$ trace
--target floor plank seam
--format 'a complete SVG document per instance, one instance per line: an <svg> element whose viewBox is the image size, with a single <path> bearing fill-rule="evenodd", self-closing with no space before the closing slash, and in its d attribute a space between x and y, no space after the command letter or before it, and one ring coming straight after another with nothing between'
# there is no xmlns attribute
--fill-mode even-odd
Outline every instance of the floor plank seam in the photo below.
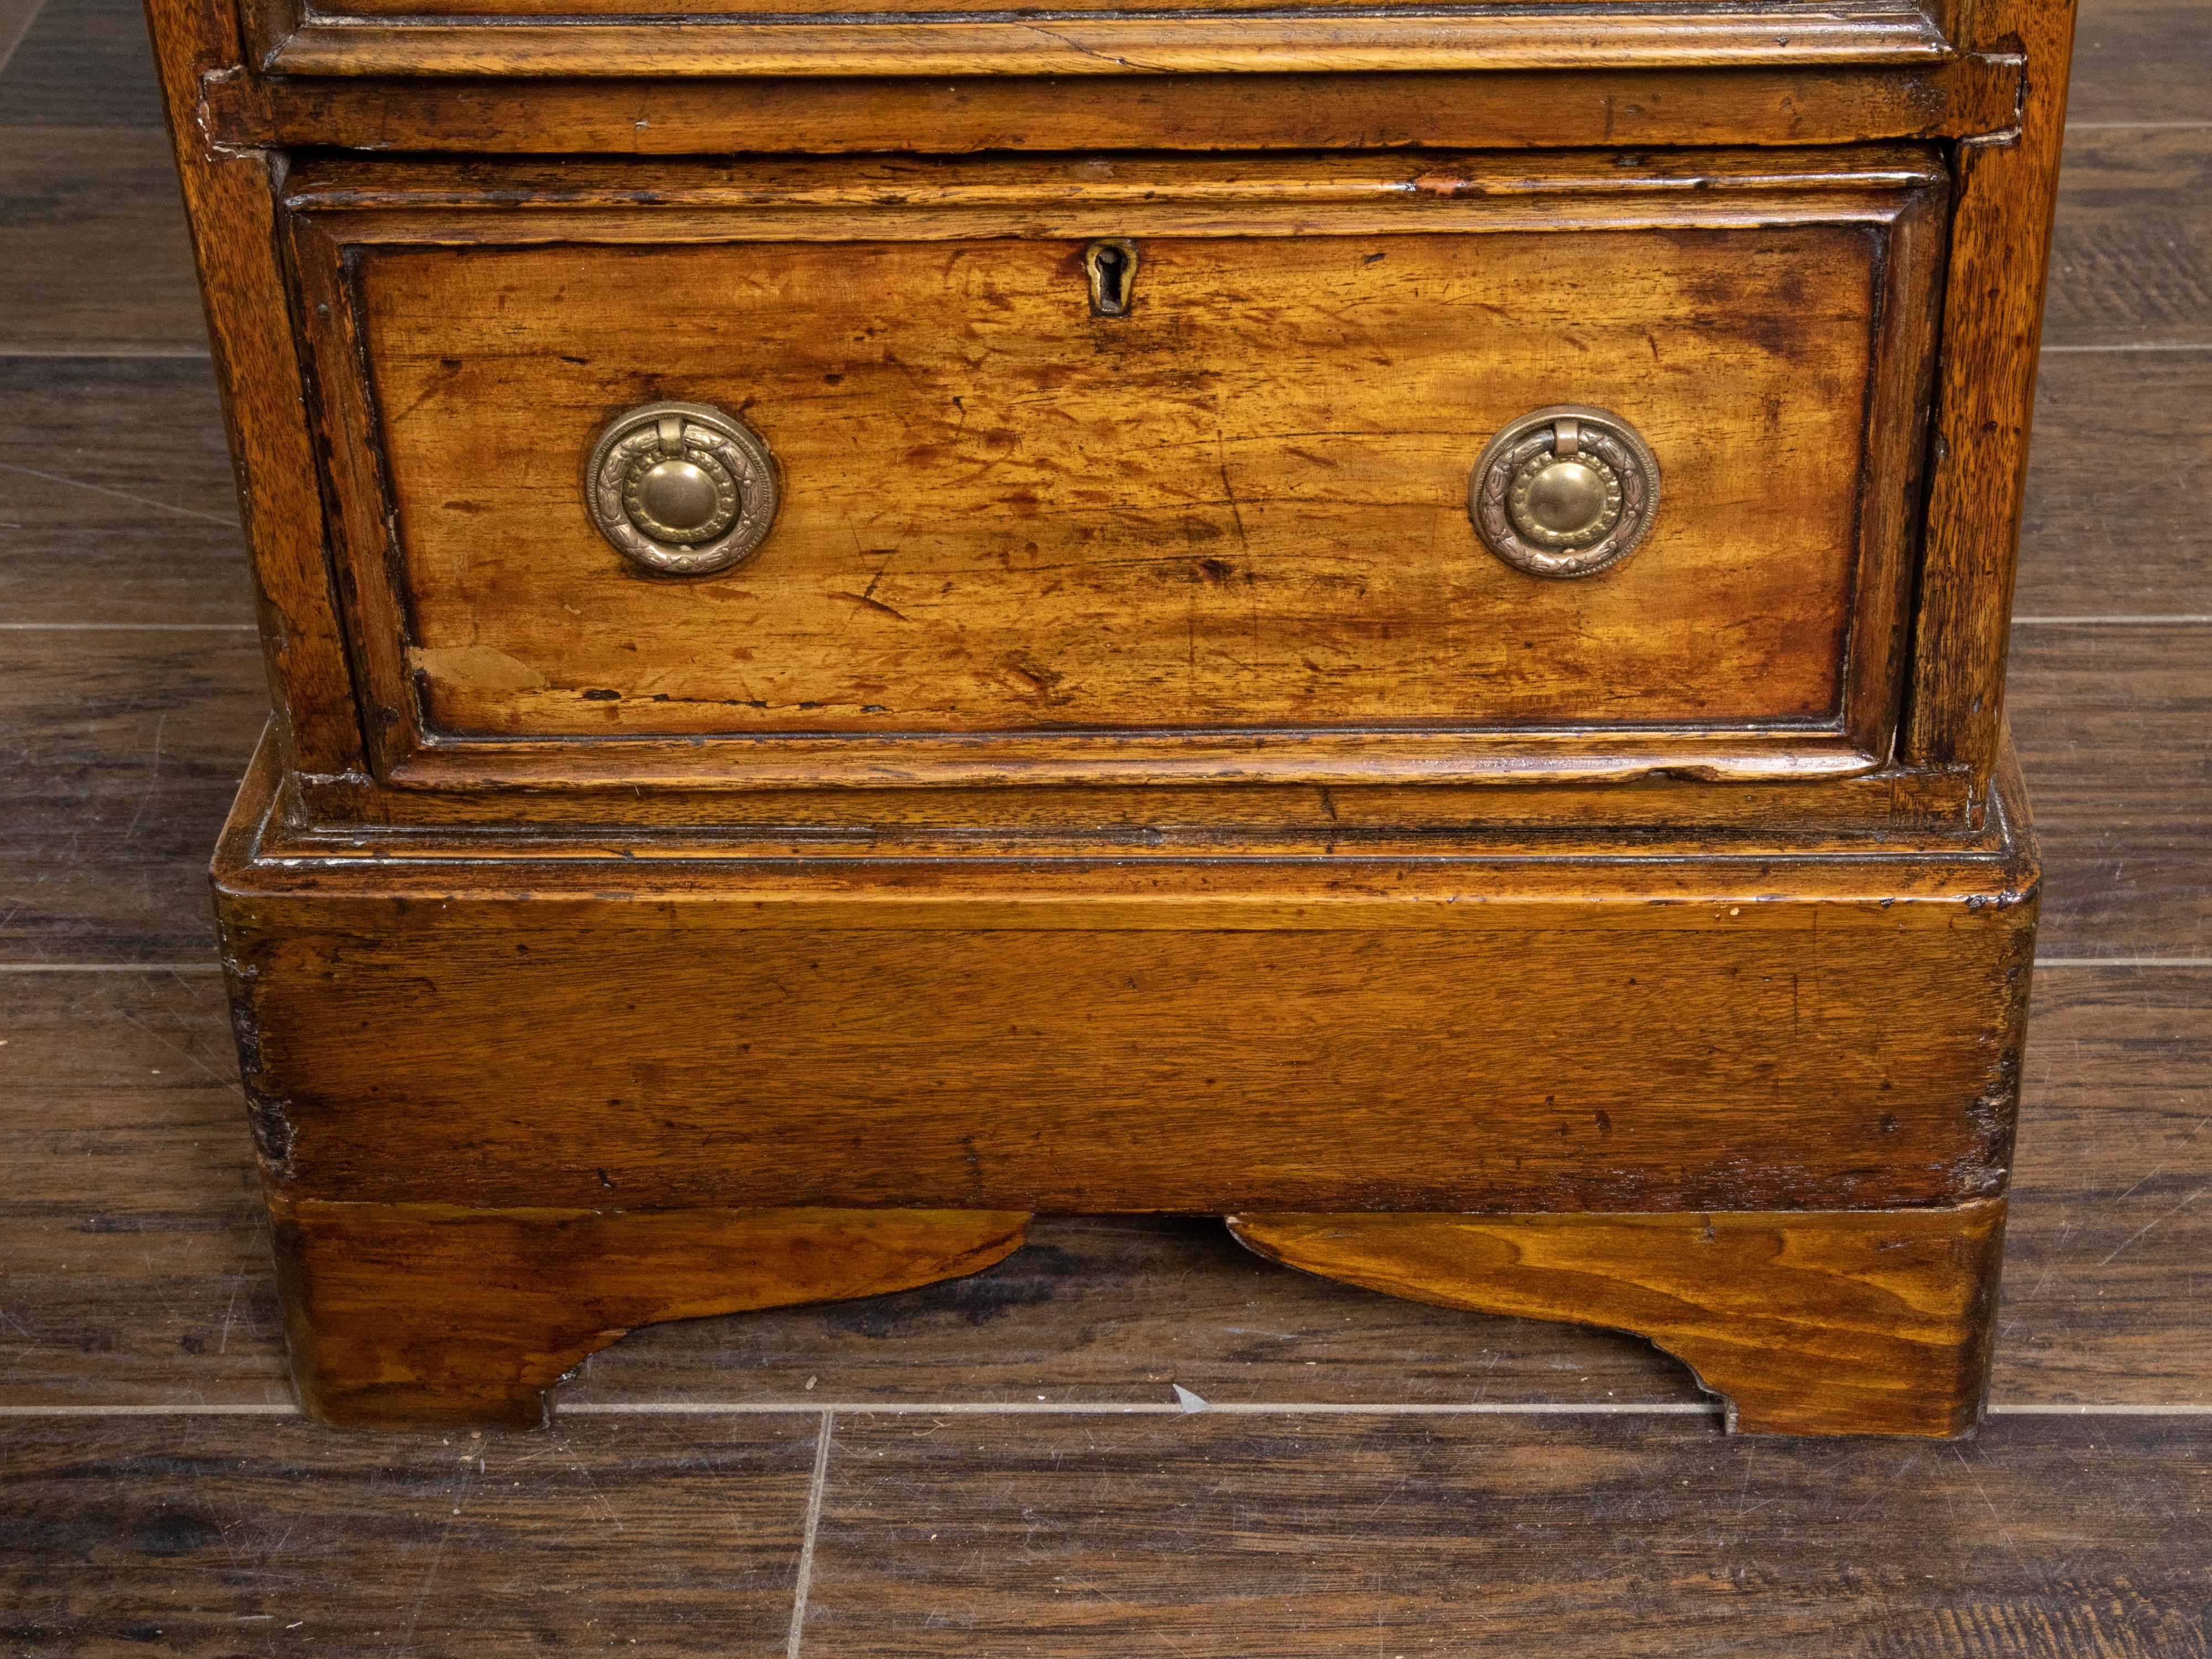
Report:
<svg viewBox="0 0 2212 1659"><path fill-rule="evenodd" d="M0 622L0 631L21 632L140 632L165 633L224 632L253 633L258 625L252 623L192 623L118 622Z"/></svg>
<svg viewBox="0 0 2212 1659"><path fill-rule="evenodd" d="M2113 131L2200 131L2212 129L2212 120L2068 122L2064 130L2068 133Z"/></svg>
<svg viewBox="0 0 2212 1659"><path fill-rule="evenodd" d="M2212 969L2212 957L2039 957L2032 963L2036 969L2073 969L2109 968L2151 968L2194 969Z"/></svg>
<svg viewBox="0 0 2212 1659"><path fill-rule="evenodd" d="M222 963L211 957L208 960L185 962L100 963L84 963L27 962L0 962L0 974L75 973L101 974L166 972L179 974L216 974L222 971Z"/></svg>
<svg viewBox="0 0 2212 1659"><path fill-rule="evenodd" d="M101 344L87 346L67 345L46 347L0 345L0 359L53 359L96 361L104 359L149 360L210 360L211 355L206 346L136 346Z"/></svg>

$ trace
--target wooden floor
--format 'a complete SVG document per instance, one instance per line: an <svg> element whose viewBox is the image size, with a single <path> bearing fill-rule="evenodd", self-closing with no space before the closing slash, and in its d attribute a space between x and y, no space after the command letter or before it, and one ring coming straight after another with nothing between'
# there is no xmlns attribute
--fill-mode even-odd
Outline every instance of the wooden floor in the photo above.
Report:
<svg viewBox="0 0 2212 1659"><path fill-rule="evenodd" d="M1069 1220L984 1276L873 1302L654 1328L597 1358L545 1436L373 1437L315 1430L293 1416L208 919L205 857L264 708L238 529L183 229L136 0L0 0L0 1653L497 1654L602 1647L643 1654L1199 1656L1423 1655L2206 1656L2212 1632L2212 520L2199 485L2212 470L2212 6L2204 0L2086 0L2014 647L2012 708L2047 849L2048 885L1992 1423L1970 1446L1729 1441L1681 1370L1633 1340L1397 1304L1267 1267L1200 1222Z"/></svg>

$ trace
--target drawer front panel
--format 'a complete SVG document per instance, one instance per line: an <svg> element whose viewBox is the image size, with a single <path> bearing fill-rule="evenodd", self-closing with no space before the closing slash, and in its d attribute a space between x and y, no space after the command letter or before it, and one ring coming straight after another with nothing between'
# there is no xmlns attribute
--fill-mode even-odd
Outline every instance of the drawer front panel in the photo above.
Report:
<svg viewBox="0 0 2212 1659"><path fill-rule="evenodd" d="M1898 222L1859 204L1822 219L1729 224L1577 222L1536 229L1316 214L1294 235L1271 226L1139 236L1126 314L1097 315L1079 234L869 236L636 241L456 246L378 241L354 255L347 297L366 371L388 544L356 568L392 585L400 721L421 746L495 753L726 738L917 765L949 743L1016 756L1056 744L1310 747L1506 755L1619 743L1650 752L1778 736L1868 765L1887 739L1903 561L1876 541L1895 527L1917 433L1925 338L1898 340ZM642 569L602 537L586 510L585 457L623 410L669 398L721 410L773 452L779 500L766 540L736 568L681 577ZM1662 491L1648 538L1619 565L1570 580L1528 574L1492 555L1469 515L1469 476L1492 434L1534 409L1572 403L1610 410L1648 441Z"/></svg>

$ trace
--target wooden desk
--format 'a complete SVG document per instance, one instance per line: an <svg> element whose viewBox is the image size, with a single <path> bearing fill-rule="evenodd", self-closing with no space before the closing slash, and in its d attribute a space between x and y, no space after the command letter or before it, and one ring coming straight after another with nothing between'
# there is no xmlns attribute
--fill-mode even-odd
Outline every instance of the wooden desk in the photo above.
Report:
<svg viewBox="0 0 2212 1659"><path fill-rule="evenodd" d="M623 14L510 0L464 15L403 3L321 14L149 0L247 508L276 714L216 862L216 895L303 1400L333 1422L536 1424L561 1373L639 1322L924 1284L997 1260L1039 1210L1216 1212L1262 1254L1397 1295L1635 1329L1692 1363L1747 1431L1960 1434L1977 1421L1987 1364L2036 903L2035 850L2002 732L2002 657L2072 8L2025 0L1862 5L1127 9Z"/></svg>

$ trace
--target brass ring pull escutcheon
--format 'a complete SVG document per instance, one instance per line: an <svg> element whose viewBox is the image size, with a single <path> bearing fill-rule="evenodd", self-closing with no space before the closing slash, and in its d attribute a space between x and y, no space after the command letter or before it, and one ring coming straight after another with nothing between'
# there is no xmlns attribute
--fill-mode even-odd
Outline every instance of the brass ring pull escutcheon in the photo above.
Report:
<svg viewBox="0 0 2212 1659"><path fill-rule="evenodd" d="M1639 434L1620 417L1601 409L1559 404L1536 410L1504 427L1486 445L1470 477L1468 512L1483 542L1502 561L1529 574L1553 578L1586 577L1618 565L1645 538L1659 501L1660 474L1656 458Z"/></svg>
<svg viewBox="0 0 2212 1659"><path fill-rule="evenodd" d="M586 471L586 499L595 527L617 550L647 568L673 574L702 574L730 568L749 557L767 537L778 509L779 492L773 457L763 438L746 425L708 405L671 402L634 407L604 428L590 452Z"/></svg>

